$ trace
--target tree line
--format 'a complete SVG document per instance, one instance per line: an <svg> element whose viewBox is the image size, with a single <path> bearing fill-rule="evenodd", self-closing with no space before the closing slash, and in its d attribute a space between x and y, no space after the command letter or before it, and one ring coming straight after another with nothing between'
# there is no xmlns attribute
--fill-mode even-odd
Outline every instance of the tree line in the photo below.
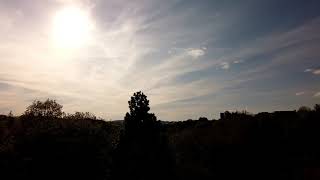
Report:
<svg viewBox="0 0 320 180"><path fill-rule="evenodd" d="M64 113L63 107L54 100L34 101L21 116L13 116L12 112L7 115L0 115L0 176L4 179L125 179L139 180L150 179L248 179L317 179L320 175L320 105L315 105L313 109L304 106L295 111L277 111L272 113L264 112L256 114L251 114L247 112L222 112L220 120L209 120L205 117L201 117L197 120L191 120L175 122L167 122L159 121L154 113L150 112L149 101L144 93L140 91L133 94L128 102L129 110L126 114L123 121L105 121L88 112L76 112L72 114Z"/></svg>

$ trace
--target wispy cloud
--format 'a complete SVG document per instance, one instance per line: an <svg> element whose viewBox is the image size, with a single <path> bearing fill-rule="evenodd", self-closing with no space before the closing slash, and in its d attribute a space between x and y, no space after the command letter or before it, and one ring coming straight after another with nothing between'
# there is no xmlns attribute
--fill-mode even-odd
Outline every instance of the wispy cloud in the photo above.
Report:
<svg viewBox="0 0 320 180"><path fill-rule="evenodd" d="M306 92L301 91L303 92L298 92L294 95L299 96L306 94L304 93Z"/></svg>
<svg viewBox="0 0 320 180"><path fill-rule="evenodd" d="M311 73L315 75L320 75L320 69L315 69L307 68L309 69L305 69L304 72Z"/></svg>
<svg viewBox="0 0 320 180"><path fill-rule="evenodd" d="M221 62L219 65L221 69L226 70L230 69L232 65L234 65L239 64L244 62L241 60L235 60L231 62Z"/></svg>
<svg viewBox="0 0 320 180"><path fill-rule="evenodd" d="M241 60L236 60L232 62L235 64L243 63L243 61Z"/></svg>
<svg viewBox="0 0 320 180"><path fill-rule="evenodd" d="M222 62L220 65L221 68L225 70L228 70L230 68L230 64L227 62Z"/></svg>
<svg viewBox="0 0 320 180"><path fill-rule="evenodd" d="M320 97L320 92L318 92L314 94L314 97Z"/></svg>
<svg viewBox="0 0 320 180"><path fill-rule="evenodd" d="M31 6L20 5L24 1L11 1L10 7L6 4L0 7L0 82L8 84L15 90L0 89L0 93L7 97L1 101L0 106L6 106L15 107L16 97L23 98L17 111L22 112L22 107L38 96L42 97L49 96L69 100L63 102L67 111L81 110L92 111L100 116L115 118L121 118L127 110L127 100L132 93L137 90L144 90L151 100L151 105L158 109L160 118L171 120L172 119L187 118L192 108L197 107L193 115L216 109L229 109L227 102L235 101L245 95L251 93L260 93L262 98L264 94L255 89L261 85L261 79L267 76L275 76L269 80L275 82L281 77L308 67L318 67L314 59L319 59L319 18L305 20L293 28L275 31L271 23L269 33L263 34L253 38L247 38L249 33L240 37L233 37L234 24L243 22L247 13L242 6L237 9L214 10L207 7L206 3L193 2L187 3L181 6L180 1L136 1L132 3L113 0L107 2L103 1L72 0L72 3L80 3L81 7L88 6L96 27L92 33L93 37L87 46L70 52L63 52L51 47L50 20L53 13L67 1L58 0L58 4L47 1L37 1ZM303 84L303 92L299 92L301 88L299 82L295 82L296 86L287 96L295 95L300 96L309 91ZM245 83L254 86L240 93L232 93L239 90L238 86ZM319 69L306 69L307 72L319 75ZM233 42L239 39L243 39L239 46L232 46ZM286 95L276 97L285 101ZM24 93L22 89L28 89L31 93ZM244 24L241 32L248 30ZM219 94L220 99L216 101L215 94ZM175 106L174 111L165 108ZM227 74L218 69L229 70ZM182 76L184 81L176 80ZM268 93L268 97L275 94ZM295 78L290 75L290 80Z"/></svg>
<svg viewBox="0 0 320 180"><path fill-rule="evenodd" d="M315 69L315 71L314 69L312 73L316 75L320 75L320 69Z"/></svg>
<svg viewBox="0 0 320 180"><path fill-rule="evenodd" d="M196 59L204 55L205 55L205 49L200 49L192 48L187 50L187 54Z"/></svg>

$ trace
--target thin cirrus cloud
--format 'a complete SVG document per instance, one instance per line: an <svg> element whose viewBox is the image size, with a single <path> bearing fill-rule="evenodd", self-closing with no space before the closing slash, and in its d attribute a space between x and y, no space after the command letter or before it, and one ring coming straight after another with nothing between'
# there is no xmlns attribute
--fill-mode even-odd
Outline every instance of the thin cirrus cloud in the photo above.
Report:
<svg viewBox="0 0 320 180"><path fill-rule="evenodd" d="M312 73L316 75L320 75L320 69L315 69Z"/></svg>
<svg viewBox="0 0 320 180"><path fill-rule="evenodd" d="M312 73L312 74L316 75L320 75L320 69L313 69L307 68L309 69L305 69L304 72Z"/></svg>
<svg viewBox="0 0 320 180"><path fill-rule="evenodd" d="M294 74L303 68L318 67L317 61L320 57L319 50L320 14L309 5L304 8L313 16L307 16L302 12L296 12L294 7L285 9L281 12L276 8L278 1L270 1L271 6L265 9L258 3L245 1L222 5L216 1L191 2L169 1L103 1L94 0L88 1L43 1L37 0L30 4L23 1L4 1L0 8L0 83L6 84L7 88L0 86L0 92L5 98L0 101L0 113L6 113L9 109L19 114L34 99L52 97L62 103L66 112L81 111L90 111L100 116L110 119L122 119L127 109L127 100L134 91L143 90L149 97L153 111L163 120L181 120L203 116L211 117L226 109L242 109L247 106L249 111L273 110L274 104L267 98L250 99L245 97L255 96L260 97L274 97L286 109L288 104L298 106L302 97L311 105L316 101L300 92L302 88L307 92L314 92L320 80L308 77L306 72L301 79L301 74ZM62 52L52 48L50 40L50 21L52 14L70 3L84 7L89 11L95 26L91 41L84 47L68 52ZM263 13L270 13L271 21L262 21L253 17L265 18ZM294 23L287 26L278 20L278 13L286 21ZM308 72L318 75L318 70L311 68ZM298 97L292 100L292 95L296 92ZM282 94L283 90L293 92ZM228 70L226 74L219 69ZM301 18L292 19L292 15ZM233 28L237 25L238 32Z"/></svg>
<svg viewBox="0 0 320 180"><path fill-rule="evenodd" d="M298 92L294 95L299 96L306 94L304 93L306 92L301 91L303 92Z"/></svg>

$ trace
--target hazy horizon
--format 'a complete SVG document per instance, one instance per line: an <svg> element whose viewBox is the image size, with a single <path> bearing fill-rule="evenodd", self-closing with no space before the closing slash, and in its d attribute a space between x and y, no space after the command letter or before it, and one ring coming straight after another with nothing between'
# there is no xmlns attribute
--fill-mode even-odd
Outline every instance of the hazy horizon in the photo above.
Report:
<svg viewBox="0 0 320 180"><path fill-rule="evenodd" d="M316 0L270 0L266 1L258 0L226 1L209 0L205 1L173 0L156 1L152 0L131 1L117 0L0 0L0 113L8 114L11 109L15 115L20 115L33 100L55 99L64 106L64 111L72 113L76 111L89 111L105 119L122 120L128 109L128 100L133 93L142 90L150 101L151 111L157 115L158 119L170 121L193 119L205 116L210 119L219 117L219 113L228 110L245 110L255 113L260 111L293 110L302 105L313 107L320 99L320 2Z"/></svg>

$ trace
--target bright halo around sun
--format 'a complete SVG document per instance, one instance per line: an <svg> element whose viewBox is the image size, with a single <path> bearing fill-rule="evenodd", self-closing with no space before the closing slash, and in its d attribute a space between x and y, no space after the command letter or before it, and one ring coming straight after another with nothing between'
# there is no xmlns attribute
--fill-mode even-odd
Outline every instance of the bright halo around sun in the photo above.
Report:
<svg viewBox="0 0 320 180"><path fill-rule="evenodd" d="M75 48L80 47L86 43L89 40L90 36L90 31L92 27L88 13L76 7L66 7L56 13L53 19L53 40L56 47L63 48Z"/></svg>

